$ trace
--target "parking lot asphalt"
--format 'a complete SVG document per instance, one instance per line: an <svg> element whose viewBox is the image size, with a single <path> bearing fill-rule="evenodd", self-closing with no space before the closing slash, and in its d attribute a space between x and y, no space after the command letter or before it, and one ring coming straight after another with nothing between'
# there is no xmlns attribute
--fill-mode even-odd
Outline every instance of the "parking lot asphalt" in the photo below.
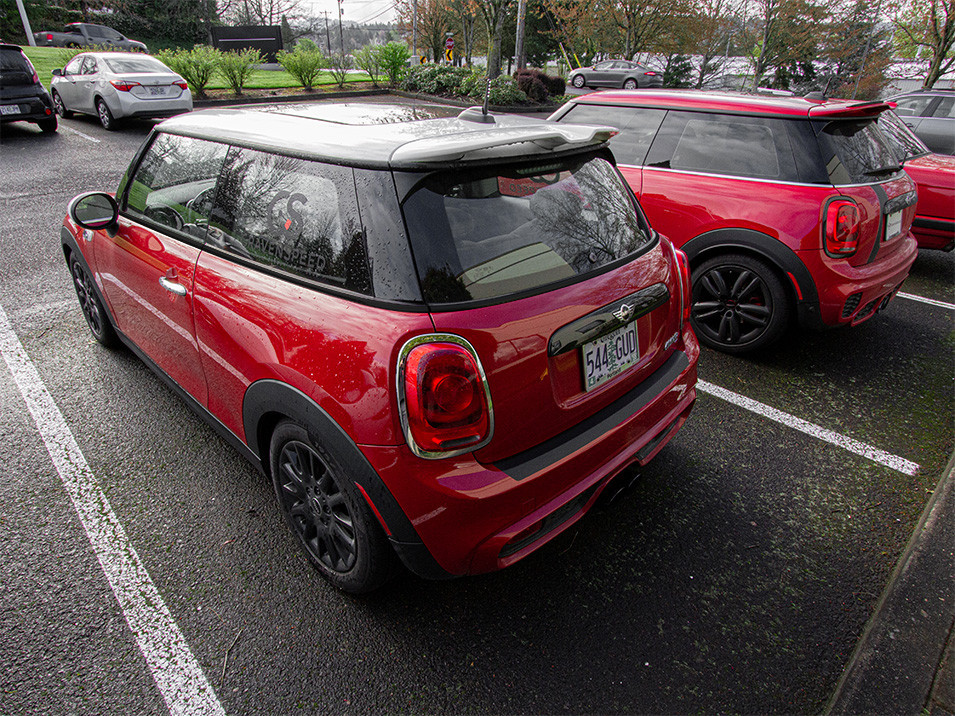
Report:
<svg viewBox="0 0 955 716"><path fill-rule="evenodd" d="M5 220L0 230L0 307L36 378L30 390L45 390L63 418L56 436L74 439L95 489L100 491L187 649L214 695L204 708L234 713L719 713L858 713L884 677L870 668L916 617L943 624L953 605L950 549L951 492L942 489L955 442L954 255L922 252L901 295L879 316L855 329L793 334L759 357L735 358L706 350L700 360L701 393L688 425L617 501L587 517L535 555L498 574L432 583L404 575L377 594L357 600L337 593L306 565L274 506L271 487L127 351L109 352L91 340L78 308L56 238L67 201L78 192L113 188L152 123L138 121L109 134L91 119L63 120L57 136L43 136L32 126L5 125L0 136L0 194ZM81 521L62 472L79 471L76 459L58 468L41 427L59 423L33 417L13 369L0 365L0 452L5 478L0 485L0 713L162 713L170 708L156 682L171 672L155 669L96 549L97 538ZM920 666L897 656L886 669L908 684L893 691L911 713L922 711L924 678L940 635L936 627L913 640ZM932 610L919 603L932 584L941 587ZM893 609L894 600L915 607L915 618Z"/></svg>

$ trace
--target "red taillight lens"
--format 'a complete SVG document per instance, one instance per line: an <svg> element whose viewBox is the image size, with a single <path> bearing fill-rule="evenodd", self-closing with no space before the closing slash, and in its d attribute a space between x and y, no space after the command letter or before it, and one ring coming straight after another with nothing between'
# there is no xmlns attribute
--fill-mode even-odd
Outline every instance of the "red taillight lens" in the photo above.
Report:
<svg viewBox="0 0 955 716"><path fill-rule="evenodd" d="M183 90L184 90L188 89L188 85L187 82L183 81L177 81L172 84L174 84Z"/></svg>
<svg viewBox="0 0 955 716"><path fill-rule="evenodd" d="M679 269L680 277L682 319L683 323L689 322L691 309L692 295L692 290L691 271L687 255L681 250L674 247L673 249Z"/></svg>
<svg viewBox="0 0 955 716"><path fill-rule="evenodd" d="M53 40L53 36L52 33L47 33L46 35L46 39L47 41L51 41Z"/></svg>
<svg viewBox="0 0 955 716"><path fill-rule="evenodd" d="M133 87L142 86L137 82L115 81L110 81L110 84L120 91L129 92Z"/></svg>
<svg viewBox="0 0 955 716"><path fill-rule="evenodd" d="M653 71L648 71L643 74L646 76L655 76L657 73Z"/></svg>
<svg viewBox="0 0 955 716"><path fill-rule="evenodd" d="M480 365L472 349L467 344L442 340L457 337L435 336L433 343L429 338L417 339L403 349L400 366L399 389L403 392L404 402L402 415L407 438L413 451L421 457L440 458L463 453L485 444L491 433L491 411L489 395Z"/></svg>
<svg viewBox="0 0 955 716"><path fill-rule="evenodd" d="M825 249L828 254L835 257L846 257L854 254L858 246L861 220L858 207L855 203L845 200L838 200L830 203L826 210L826 220Z"/></svg>

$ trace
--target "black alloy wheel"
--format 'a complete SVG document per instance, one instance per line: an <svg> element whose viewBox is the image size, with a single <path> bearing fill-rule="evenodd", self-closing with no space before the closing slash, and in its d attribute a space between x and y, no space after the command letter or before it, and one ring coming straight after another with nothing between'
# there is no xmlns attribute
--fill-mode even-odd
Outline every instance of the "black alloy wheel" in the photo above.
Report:
<svg viewBox="0 0 955 716"><path fill-rule="evenodd" d="M271 439L271 466L274 488L284 517L314 566L337 587L347 592L362 593L375 589L390 576L393 555L382 530L367 505L333 457L323 449L316 447L305 429L295 423L287 421L278 425Z"/></svg>
<svg viewBox="0 0 955 716"><path fill-rule="evenodd" d="M114 347L117 343L117 337L103 307L98 298L93 280L82 264L74 255L69 258L69 265L72 276L75 291L88 326L94 338L101 344L107 347Z"/></svg>
<svg viewBox="0 0 955 716"><path fill-rule="evenodd" d="M783 285L772 268L762 261L746 255L727 255L711 258L701 263L693 272L691 319L692 325L700 341L710 347L730 354L741 354L761 348L772 343L782 336L788 325L790 309Z"/></svg>

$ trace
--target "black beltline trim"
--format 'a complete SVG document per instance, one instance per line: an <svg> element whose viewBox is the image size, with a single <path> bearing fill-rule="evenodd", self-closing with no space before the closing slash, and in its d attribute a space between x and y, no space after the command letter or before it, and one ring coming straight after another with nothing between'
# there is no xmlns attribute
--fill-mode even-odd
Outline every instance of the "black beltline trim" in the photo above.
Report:
<svg viewBox="0 0 955 716"><path fill-rule="evenodd" d="M494 466L515 480L523 480L576 451L611 430L647 405L679 376L689 365L689 360L685 352L677 351L658 369L649 377L628 393L598 412L590 418L539 445L513 456L496 462Z"/></svg>
<svg viewBox="0 0 955 716"><path fill-rule="evenodd" d="M955 220L931 219L916 217L912 225L917 228L921 228L942 231L955 231Z"/></svg>

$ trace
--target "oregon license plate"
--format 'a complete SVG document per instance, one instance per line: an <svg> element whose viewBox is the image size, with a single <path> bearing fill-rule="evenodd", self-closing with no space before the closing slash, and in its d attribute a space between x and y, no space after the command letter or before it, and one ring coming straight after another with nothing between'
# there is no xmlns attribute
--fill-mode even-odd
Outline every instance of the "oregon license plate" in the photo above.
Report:
<svg viewBox="0 0 955 716"><path fill-rule="evenodd" d="M894 238L900 234L902 229L902 211L898 211L890 214L886 217L886 225L885 240L887 241Z"/></svg>
<svg viewBox="0 0 955 716"><path fill-rule="evenodd" d="M639 361L639 343L636 322L632 322L596 340L583 345L581 349L585 391L590 391L630 368Z"/></svg>
<svg viewBox="0 0 955 716"><path fill-rule="evenodd" d="M166 94L166 88L161 86L152 86L148 88L150 95L155 96L162 96Z"/></svg>
<svg viewBox="0 0 955 716"><path fill-rule="evenodd" d="M20 114L20 109L19 105L0 105L0 115L5 115Z"/></svg>

